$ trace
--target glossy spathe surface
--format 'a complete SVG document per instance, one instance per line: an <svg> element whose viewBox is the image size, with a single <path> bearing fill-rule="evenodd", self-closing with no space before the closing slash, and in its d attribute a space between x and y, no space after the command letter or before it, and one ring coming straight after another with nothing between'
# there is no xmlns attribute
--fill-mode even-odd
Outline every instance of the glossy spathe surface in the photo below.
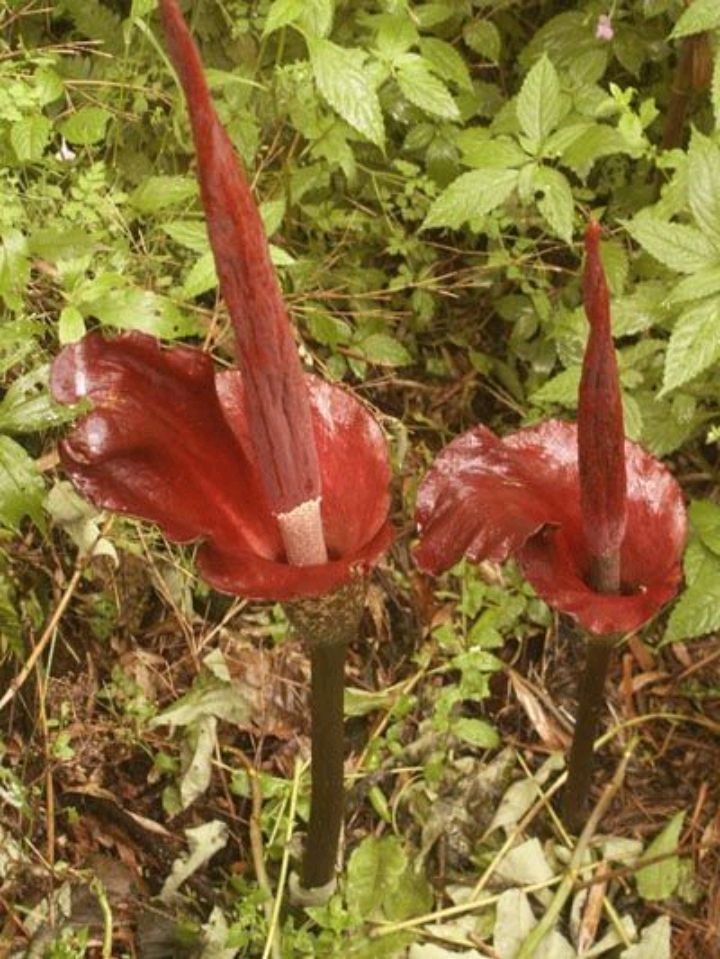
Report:
<svg viewBox="0 0 720 959"><path fill-rule="evenodd" d="M162 348L151 336L129 332L108 340L94 333L62 351L53 364L51 384L55 398L68 404L87 398L93 406L60 445L61 462L77 488L97 505L153 521L172 542L200 541L196 562L205 578L218 589L251 597L281 600L322 594L339 586L377 561L392 537L388 521L390 469L386 442L377 423L359 402L341 388L308 376L307 386L324 493L322 511L330 561L316 566L290 566L261 480L249 434L242 381L237 371L216 376L209 356L187 347Z"/></svg>
<svg viewBox="0 0 720 959"><path fill-rule="evenodd" d="M457 438L441 452L419 489L417 515L421 542L414 555L420 567L433 574L447 568L466 555L477 562L488 558L499 562L513 555L540 596L557 609L567 613L592 632L600 634L633 630L651 618L675 593L681 580L681 559L686 533L686 516L681 489L666 467L633 442L625 441L627 477L627 519L621 547L621 596L598 593L587 584L591 556L586 546L580 508L580 489L577 459L577 425L553 420L500 439L481 426Z"/></svg>

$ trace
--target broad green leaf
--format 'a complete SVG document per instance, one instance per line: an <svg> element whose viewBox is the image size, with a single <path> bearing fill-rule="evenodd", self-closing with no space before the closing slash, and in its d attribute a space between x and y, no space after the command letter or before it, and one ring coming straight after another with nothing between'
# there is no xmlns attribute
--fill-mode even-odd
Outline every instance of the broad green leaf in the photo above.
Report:
<svg viewBox="0 0 720 959"><path fill-rule="evenodd" d="M542 192L542 196L537 203L539 210L551 228L552 232L567 243L572 243L574 204L572 190L567 178L560 172L549 167L543 166L534 171L533 184L536 191Z"/></svg>
<svg viewBox="0 0 720 959"><path fill-rule="evenodd" d="M217 287L218 281L214 258L212 251L208 250L200 256L185 278L182 289L183 295L189 299L199 296Z"/></svg>
<svg viewBox="0 0 720 959"><path fill-rule="evenodd" d="M22 294L26 285L30 278L30 259L28 255L28 243L26 238L20 231L14 230L0 237L0 299L4 301L7 307L12 310L21 310L23 303Z"/></svg>
<svg viewBox="0 0 720 959"><path fill-rule="evenodd" d="M30 516L37 524L42 524L42 502L44 495L44 482L35 462L21 446L9 437L0 435L0 525L15 529L24 516Z"/></svg>
<svg viewBox="0 0 720 959"><path fill-rule="evenodd" d="M180 245L198 253L205 253L210 249L205 220L175 220L170 222L162 224L162 230Z"/></svg>
<svg viewBox="0 0 720 959"><path fill-rule="evenodd" d="M500 33L495 24L488 20L479 20L466 25L463 31L463 39L469 48L491 62L498 64L502 45L502 39Z"/></svg>
<svg viewBox="0 0 720 959"><path fill-rule="evenodd" d="M642 930L640 941L624 950L620 955L620 959L671 959L671 922L669 916L664 915L656 919L653 923Z"/></svg>
<svg viewBox="0 0 720 959"><path fill-rule="evenodd" d="M281 226L286 210L286 201L283 199L270 200L260 203L259 209L264 228L268 237L272 237Z"/></svg>
<svg viewBox="0 0 720 959"><path fill-rule="evenodd" d="M132 192L128 198L129 205L142 214L151 214L168 207L180 204L197 195L198 189L196 180L191 176L152 176L147 178Z"/></svg>
<svg viewBox="0 0 720 959"><path fill-rule="evenodd" d="M423 58L415 54L408 53L399 58L395 65L395 73L398 84L404 96L412 103L426 113L446 119L459 119L460 114L457 106L444 83L432 73Z"/></svg>
<svg viewBox="0 0 720 959"><path fill-rule="evenodd" d="M419 34L414 24L407 16L400 13L394 14L382 14L374 18L377 31L375 42L376 48L382 59L391 62L404 53L419 42Z"/></svg>
<svg viewBox="0 0 720 959"><path fill-rule="evenodd" d="M268 11L263 31L264 37L281 28L297 21L304 10L305 4L305 0L274 0Z"/></svg>
<svg viewBox="0 0 720 959"><path fill-rule="evenodd" d="M395 338L386 334L376 333L355 344L357 348L368 362L377 365L394 367L412 364L412 357L405 347Z"/></svg>
<svg viewBox="0 0 720 959"><path fill-rule="evenodd" d="M718 243L720 239L720 149L707 137L695 131L688 154L688 196L691 209L696 222L703 232Z"/></svg>
<svg viewBox="0 0 720 959"><path fill-rule="evenodd" d="M40 160L49 141L52 129L52 123L42 113L27 116L12 125L10 132L10 140L18 160L22 163L35 162Z"/></svg>
<svg viewBox="0 0 720 959"><path fill-rule="evenodd" d="M383 148L385 135L384 126L380 105L371 75L364 65L364 54L359 50L344 48L324 39L314 39L308 42L314 77L320 94L337 113L352 127L376 145Z"/></svg>
<svg viewBox="0 0 720 959"><path fill-rule="evenodd" d="M663 645L674 642L682 641L713 632L720 628L720 561L705 565L687 589L683 592L673 608L661 644Z"/></svg>
<svg viewBox="0 0 720 959"><path fill-rule="evenodd" d="M33 231L28 238L28 244L32 253L52 263L58 263L63 260L74 259L86 255L94 250L98 239L93 233L80 227L67 227L66 229L40 228Z"/></svg>
<svg viewBox="0 0 720 959"><path fill-rule="evenodd" d="M675 39L702 32L712 30L720 26L720 4L715 0L694 0L682 14L679 18L670 36Z"/></svg>
<svg viewBox="0 0 720 959"><path fill-rule="evenodd" d="M494 210L506 200L516 187L518 180L518 171L509 169L480 169L463 174L450 184L446 189L433 203L422 226L422 229L437 227L459 228L466 221L476 219Z"/></svg>
<svg viewBox="0 0 720 959"><path fill-rule="evenodd" d="M417 872L412 863L408 863L395 888L390 890L383 903L383 911L386 918L391 921L398 922L426 913L432 909L433 901L433 890L423 872ZM457 953L453 955L457 958Z"/></svg>
<svg viewBox="0 0 720 959"><path fill-rule="evenodd" d="M305 32L311 36L320 38L325 37L329 34L332 26L334 11L334 0L304 0L303 11L299 22Z"/></svg>
<svg viewBox="0 0 720 959"><path fill-rule="evenodd" d="M397 887L401 877L407 868L407 856L396 836L387 836L380 838L369 836L352 853L347 866L346 895L348 906L353 913L367 920L382 906L385 896Z"/></svg>
<svg viewBox="0 0 720 959"><path fill-rule="evenodd" d="M559 404L572 409L576 408L581 374L581 366L575 365L564 370L544 383L542 387L531 394L530 399L533 403L541 405L548 404Z"/></svg>
<svg viewBox="0 0 720 959"><path fill-rule="evenodd" d="M522 131L533 144L537 145L554 130L560 119L562 110L560 85L557 73L550 59L544 54L527 74L517 98L516 109L518 118Z"/></svg>
<svg viewBox="0 0 720 959"><path fill-rule="evenodd" d="M685 817L685 811L678 812L649 845L640 861L662 856L667 857L638 869L635 875L638 891L642 898L649 901L663 900L669 897L676 889L679 878L679 858L675 855L669 855L677 848Z"/></svg>
<svg viewBox="0 0 720 959"><path fill-rule="evenodd" d="M720 292L720 265L696 272L686 277L671 288L667 297L667 304L679 304L694 300L700 300Z"/></svg>
<svg viewBox="0 0 720 959"><path fill-rule="evenodd" d="M625 221L624 225L633 238L649 253L666 266L676 271L689 274L720 265L720 252L704 234L694 227L655 219L649 215L641 215L630 221Z"/></svg>
<svg viewBox="0 0 720 959"><path fill-rule="evenodd" d="M508 137L493 138L485 128L477 127L472 127L460 132L455 139L455 143L461 151L463 163L474 168L506 168L520 166L528 162L528 156L517 144L515 140Z"/></svg>
<svg viewBox="0 0 720 959"><path fill-rule="evenodd" d="M458 51L449 43L439 38L429 37L420 40L420 51L423 58L434 72L443 79L454 82L461 88L472 91L472 81L465 61Z"/></svg>
<svg viewBox="0 0 720 959"><path fill-rule="evenodd" d="M473 746L482 749L493 749L499 744L499 737L495 728L489 723L483 720L475 718L460 717L452 720L450 729L453 735Z"/></svg>
<svg viewBox="0 0 720 959"><path fill-rule="evenodd" d="M70 343L76 342L85 335L86 329L84 319L80 311L75 306L69 306L62 309L59 317L58 326L58 338L61 345L66 345Z"/></svg>
<svg viewBox="0 0 720 959"><path fill-rule="evenodd" d="M627 152L627 143L623 136L614 128L607 124L595 123L589 127L572 141L562 152L562 163L571 168L583 179L589 175L596 161L602 157L618 153Z"/></svg>
<svg viewBox="0 0 720 959"><path fill-rule="evenodd" d="M227 682L207 672L201 672L195 680L191 689L160 714L150 720L150 727L164 725L175 727L184 727L193 724L206 717L211 716L238 726L243 727L248 723L250 715L250 705L240 683Z"/></svg>
<svg viewBox="0 0 720 959"><path fill-rule="evenodd" d="M66 422L74 417L74 412L67 406L56 403L51 397L48 386L49 366L44 364L17 378L9 387L0 404L0 431L16 434L29 433L48 429Z"/></svg>
<svg viewBox="0 0 720 959"><path fill-rule="evenodd" d="M720 355L720 298L714 298L688 310L678 320L671 334L666 354L661 396L689 381L713 364Z"/></svg>
<svg viewBox="0 0 720 959"><path fill-rule="evenodd" d="M710 500L694 500L689 507L689 517L693 528L699 536L705 546L720 556L720 506Z"/></svg>
<svg viewBox="0 0 720 959"><path fill-rule="evenodd" d="M169 300L151 291L136 287L123 285L122 281L106 275L105 280L89 291L76 304L85 317L94 316L104 325L119 329L139 330L164 339L173 339L198 333L197 319L181 314Z"/></svg>
<svg viewBox="0 0 720 959"><path fill-rule="evenodd" d="M100 142L105 138L107 125L111 117L110 113L102 107L89 107L81 108L62 122L59 127L61 134L73 145L90 145Z"/></svg>

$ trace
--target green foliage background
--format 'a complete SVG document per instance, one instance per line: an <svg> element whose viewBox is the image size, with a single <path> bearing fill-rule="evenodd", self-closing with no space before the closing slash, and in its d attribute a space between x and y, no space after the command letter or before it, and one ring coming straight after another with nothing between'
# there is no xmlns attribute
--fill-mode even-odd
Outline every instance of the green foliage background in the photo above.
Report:
<svg viewBox="0 0 720 959"><path fill-rule="evenodd" d="M667 619L664 642L690 638L720 628L720 507L714 502L720 426L720 56L707 88L694 94L684 147L661 149L679 42L705 32L716 44L720 10L715 0L619 0L612 5L614 38L598 39L595 29L606 3L497 0L257 0L201 0L185 7L202 49L219 112L254 181L278 269L310 363L367 393L384 413L407 477L420 471L442 442L479 420L502 432L550 415L573 417L586 329L578 283L583 227L590 212L607 226L602 250L613 298L613 318L629 435L674 465L691 499L692 534L685 562L687 588ZM56 0L52 5L5 0L0 10L0 313L0 649L20 655L23 625L44 620L50 591L24 592L15 544L33 528L43 538L60 519L49 498L50 452L60 426L73 415L53 403L46 390L49 363L60 347L92 328L143 330L167 340L191 338L210 345L221 363L230 361L232 340L216 301L216 279L199 204L185 106L158 37L154 1ZM529 596L510 614L496 595L493 641L529 609L538 623L546 615ZM480 719L467 718L466 741L492 746L494 731ZM449 400L438 408L422 399L426 384ZM398 880L406 866L402 851L392 846ZM440 638L460 657L451 634Z"/></svg>

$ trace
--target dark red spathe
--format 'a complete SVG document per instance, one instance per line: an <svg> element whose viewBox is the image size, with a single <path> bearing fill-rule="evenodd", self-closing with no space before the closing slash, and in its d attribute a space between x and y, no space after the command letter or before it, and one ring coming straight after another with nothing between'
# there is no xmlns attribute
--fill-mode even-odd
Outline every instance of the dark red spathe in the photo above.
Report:
<svg viewBox="0 0 720 959"><path fill-rule="evenodd" d="M141 333L128 333L108 340L95 333L62 351L52 367L52 389L56 399L70 404L88 398L93 406L59 447L62 463L78 490L99 506L153 521L172 542L201 541L196 559L201 573L216 589L249 597L285 600L328 593L375 564L389 544L391 532L388 520L390 472L386 442L378 425L358 401L342 389L310 376L306 378L322 488L322 519L330 561L316 566L292 566L286 562L281 537L263 486L247 423L247 401L238 371L216 374L209 356L186 346L163 350L155 339Z"/></svg>

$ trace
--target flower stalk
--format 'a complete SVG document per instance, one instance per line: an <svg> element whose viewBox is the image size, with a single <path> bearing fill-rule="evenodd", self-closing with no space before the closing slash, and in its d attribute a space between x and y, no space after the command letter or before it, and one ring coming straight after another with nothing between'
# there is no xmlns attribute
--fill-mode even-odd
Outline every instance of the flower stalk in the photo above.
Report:
<svg viewBox="0 0 720 959"><path fill-rule="evenodd" d="M611 330L608 288L599 252L600 224L591 220L585 233L586 261L583 282L584 305L590 328L580 384L578 415L578 463L583 534L590 563L587 575L590 587L600 594L619 594L621 589L621 547L627 520L627 485L622 398ZM569 829L576 831L582 826L591 782L594 743L604 702L604 690L614 644L614 636L587 633L586 660L578 691L578 711L568 765L568 777L563 800L564 819Z"/></svg>

